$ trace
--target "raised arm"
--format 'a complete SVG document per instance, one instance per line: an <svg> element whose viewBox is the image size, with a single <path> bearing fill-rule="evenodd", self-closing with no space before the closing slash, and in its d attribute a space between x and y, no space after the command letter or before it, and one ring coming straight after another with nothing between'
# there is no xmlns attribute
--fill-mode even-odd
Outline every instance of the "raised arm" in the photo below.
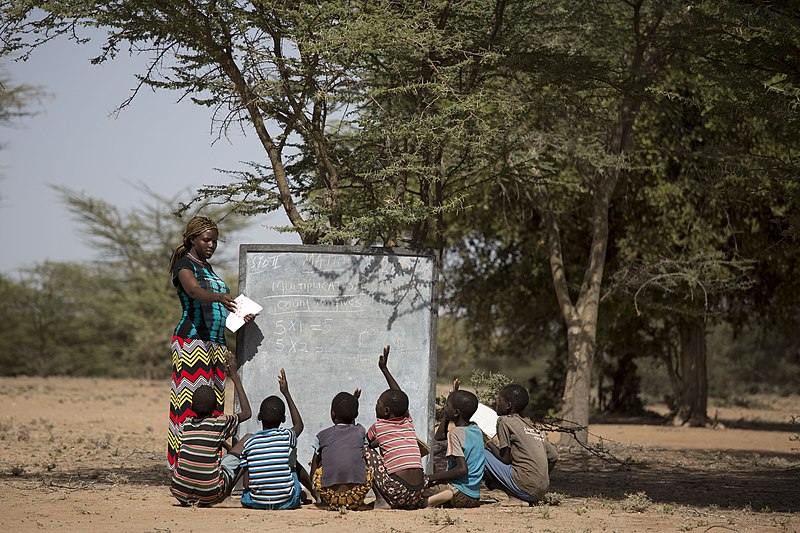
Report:
<svg viewBox="0 0 800 533"><path fill-rule="evenodd" d="M289 391L288 384L284 370L282 367L278 381L280 390L286 401L292 421L293 427L292 429L297 437L301 434L304 428L304 424L300 414Z"/></svg>
<svg viewBox="0 0 800 533"><path fill-rule="evenodd" d="M383 350L383 354L379 358L378 362L378 366L385 378L390 389L397 390L402 390L399 385L395 379L392 375L387 366L390 349L390 345L386 345Z"/></svg>
<svg viewBox="0 0 800 533"><path fill-rule="evenodd" d="M438 441L447 439L447 434L453 421L449 420L447 416L447 411L446 407L443 411L442 421L440 423L437 427L435 432L434 439ZM454 392L459 390L460 386L460 378L455 378L453 382L452 387L448 395L448 400L450 395Z"/></svg>
<svg viewBox="0 0 800 533"><path fill-rule="evenodd" d="M229 377L233 382L238 399L239 397L240 411L238 414L238 419L240 423L249 419L252 415L251 408L249 401L239 378L237 370L237 362L234 354L226 348L226 371Z"/></svg>

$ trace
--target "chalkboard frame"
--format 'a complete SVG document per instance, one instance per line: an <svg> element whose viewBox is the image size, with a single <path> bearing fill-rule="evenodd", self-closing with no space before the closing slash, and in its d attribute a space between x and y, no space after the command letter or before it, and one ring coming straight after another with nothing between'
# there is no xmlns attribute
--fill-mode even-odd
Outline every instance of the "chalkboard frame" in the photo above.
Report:
<svg viewBox="0 0 800 533"><path fill-rule="evenodd" d="M431 261L431 276L429 297L430 306L429 317L428 383L428 396L426 417L427 423L424 433L426 438L422 439L428 446L430 450L434 449L435 402L436 394L438 318L438 264L433 251L402 248L322 245L261 244L242 244L239 248L239 270L238 293L247 295L248 254L257 253L336 254L371 256L419 257ZM242 350L246 344L249 327L243 327L236 333L237 347L237 358L241 369L244 360ZM429 455L422 460L426 472L432 472L433 465L432 456ZM253 411L253 418L257 415L259 400L251 397L250 401ZM375 356L377 379L383 379L377 368L377 352ZM235 409L239 409L239 399L235 396L234 401ZM362 406L362 412L375 406ZM415 421L415 426L419 436L420 430ZM392 361L390 356L390 371L392 368Z"/></svg>

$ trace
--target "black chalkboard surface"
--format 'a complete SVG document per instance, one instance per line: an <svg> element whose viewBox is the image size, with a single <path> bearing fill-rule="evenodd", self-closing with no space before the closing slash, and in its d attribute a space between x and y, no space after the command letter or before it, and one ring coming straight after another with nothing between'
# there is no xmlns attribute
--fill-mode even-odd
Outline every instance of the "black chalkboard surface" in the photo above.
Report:
<svg viewBox="0 0 800 533"><path fill-rule="evenodd" d="M330 414L331 399L339 392L362 389L358 422L366 428L375 421L375 404L379 395L388 387L376 363L385 345L390 345L389 369L409 397L409 408L419 438L430 445L433 433L436 365L436 316L435 287L437 275L433 256L407 250L331 246L245 244L239 248L239 291L264 307L254 322L243 327L237 334L237 354L242 382L253 409L253 418L240 426L239 435L262 429L256 418L261 401L269 395L280 395L277 380L280 369L285 369L290 390L306 425L298 444L298 459L305 467L311 461L313 442L317 433L332 424ZM286 428L292 426L287 410Z"/></svg>

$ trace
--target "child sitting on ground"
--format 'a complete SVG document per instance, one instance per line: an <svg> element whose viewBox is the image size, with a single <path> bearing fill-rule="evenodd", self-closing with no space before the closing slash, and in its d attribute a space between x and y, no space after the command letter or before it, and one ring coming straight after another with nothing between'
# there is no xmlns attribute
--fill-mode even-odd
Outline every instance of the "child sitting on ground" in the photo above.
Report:
<svg viewBox="0 0 800 533"><path fill-rule="evenodd" d="M290 430L279 426L286 420L284 402L275 395L265 398L261 404L258 418L262 423L262 430L246 437L241 456L244 490L240 501L243 507L266 510L285 510L296 509L301 506L301 486L294 463L296 453L297 437L303 432L304 424L290 393L284 369L281 369L278 382L280 391L286 400L293 426Z"/></svg>
<svg viewBox="0 0 800 533"><path fill-rule="evenodd" d="M331 418L334 425L318 433L312 446L315 451L312 459L311 472L314 488L323 503L333 510L349 509L355 511L363 505L364 499L372 484L372 469L366 466L364 455L365 431L363 426L354 422L358 415L360 389L356 389L355 393L340 392L334 398L331 405Z"/></svg>
<svg viewBox="0 0 800 533"><path fill-rule="evenodd" d="M379 358L378 365L390 388L382 393L376 403L376 416L378 420L367 431L369 447L365 453L366 464L373 470L373 488L376 496L375 508L416 509L424 506L423 492L427 484L422 467L421 454L412 420L408 412L409 400L387 368L390 347L386 346ZM379 448L380 454L375 452L374 448Z"/></svg>
<svg viewBox="0 0 800 533"><path fill-rule="evenodd" d="M449 482L446 488L435 493L428 497L427 503L429 507L444 505L455 508L471 508L480 506L480 485L484 472L484 443L483 434L476 424L469 421L478 408L478 399L473 393L457 389L458 381L455 381L453 390L448 396L444 409L444 419L437 429L435 439L440 440L447 439L446 457L448 462L446 471L434 474L429 477L429 486L445 480Z"/></svg>
<svg viewBox="0 0 800 533"><path fill-rule="evenodd" d="M499 416L497 423L497 445L490 441L485 451L486 463L485 479L488 488L501 488L512 500L517 499L533 504L543 498L549 485L549 475L559 457L556 449L530 420L520 416L520 412L527 406L529 399L528 392L521 385L509 384L501 390L497 399L497 412Z"/></svg>
<svg viewBox="0 0 800 533"><path fill-rule="evenodd" d="M240 440L226 455L222 456L222 448L227 446L225 441L233 435L239 424L250 418L251 408L236 370L235 356L227 350L226 357L226 370L233 383L240 402L241 410L239 414L212 416L216 403L215 393L210 385L201 385L192 395L192 410L195 416L184 420L181 435L181 442L175 467L172 472L171 485L171 492L183 506L193 505L208 506L219 503L229 496L237 477L239 465L239 458L244 442Z"/></svg>

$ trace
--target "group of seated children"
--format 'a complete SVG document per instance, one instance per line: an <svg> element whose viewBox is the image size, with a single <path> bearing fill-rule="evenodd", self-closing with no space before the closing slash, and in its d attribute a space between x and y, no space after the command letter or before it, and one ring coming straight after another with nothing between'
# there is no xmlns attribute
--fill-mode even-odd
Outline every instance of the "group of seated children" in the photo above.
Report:
<svg viewBox="0 0 800 533"><path fill-rule="evenodd" d="M519 415L528 403L528 391L517 385L509 385L500 391L497 401L497 440L486 442L480 429L470 420L478 408L478 399L473 393L459 389L458 379L446 402L443 421L436 430L436 440L447 440L447 470L428 476L424 474L419 443L408 410L409 400L388 369L389 346L379 358L378 365L390 387L376 401L376 422L367 430L356 422L361 391L338 393L331 404L332 425L315 436L310 475L296 460L296 441L305 426L289 391L285 371L281 369L278 382L292 421L291 429L281 428L286 419L284 402L278 396L268 396L261 404L258 416L263 430L243 437L231 448L226 443L239 424L251 416L250 405L238 375L234 356L228 352L226 367L239 399L241 410L238 414L213 416L215 398L211 387L201 386L194 392L192 406L195 416L184 421L178 460L172 473L171 492L182 505L211 506L228 498L240 475L243 483L241 506L256 509L285 510L299 508L303 502L302 485L320 503L332 509L363 509L366 494L371 488L375 496L374 508L411 509L444 505L458 508L477 507L480 503L480 484L483 479L489 488L502 489L509 497L532 503L542 498L549 484L549 473L558 458L555 449L529 420Z"/></svg>

